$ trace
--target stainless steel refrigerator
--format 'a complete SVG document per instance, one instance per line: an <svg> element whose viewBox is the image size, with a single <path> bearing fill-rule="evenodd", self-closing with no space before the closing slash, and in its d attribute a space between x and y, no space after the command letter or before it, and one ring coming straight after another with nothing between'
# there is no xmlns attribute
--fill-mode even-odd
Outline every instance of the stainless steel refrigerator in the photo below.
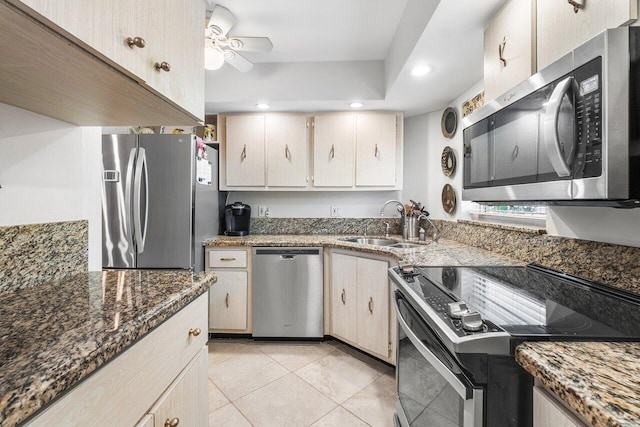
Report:
<svg viewBox="0 0 640 427"><path fill-rule="evenodd" d="M102 197L103 225L103 268L151 268L204 270L204 254L203 241L218 234L219 226L218 193L218 151L205 145L206 158L200 156L194 135L117 135L103 135L102 144L103 176Z"/></svg>

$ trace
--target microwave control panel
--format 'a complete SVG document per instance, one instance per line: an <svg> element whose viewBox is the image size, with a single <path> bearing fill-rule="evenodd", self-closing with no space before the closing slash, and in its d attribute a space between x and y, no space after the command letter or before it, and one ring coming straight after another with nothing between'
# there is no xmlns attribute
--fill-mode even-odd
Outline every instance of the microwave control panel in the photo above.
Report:
<svg viewBox="0 0 640 427"><path fill-rule="evenodd" d="M584 178L601 176L602 170L602 58L598 57L574 71L574 76L577 87L575 98L576 141L574 167L574 178Z"/></svg>

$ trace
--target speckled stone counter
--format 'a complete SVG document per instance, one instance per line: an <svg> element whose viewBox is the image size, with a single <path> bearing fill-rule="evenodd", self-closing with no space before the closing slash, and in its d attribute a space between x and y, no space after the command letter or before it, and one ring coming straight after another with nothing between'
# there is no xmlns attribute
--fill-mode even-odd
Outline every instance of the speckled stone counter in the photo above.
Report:
<svg viewBox="0 0 640 427"><path fill-rule="evenodd" d="M205 242L205 246L218 247L241 246L319 246L355 250L363 252L389 256L418 265L446 266L467 265L485 266L498 265L525 265L520 261L516 260L481 249L446 239L440 239L438 243L428 242L413 242L419 247L411 248L395 248L348 242L343 240L349 236L341 235L249 235L244 237L219 236ZM392 236L392 240L402 241L401 236Z"/></svg>
<svg viewBox="0 0 640 427"><path fill-rule="evenodd" d="M215 280L215 274L178 271L113 270L101 272L79 273L35 287L20 288L0 295L0 426L13 426L23 421L57 397L122 352L207 290Z"/></svg>
<svg viewBox="0 0 640 427"><path fill-rule="evenodd" d="M640 343L553 342L530 342L519 345L516 350L516 359L533 377L555 393L559 397L594 426L640 426Z"/></svg>

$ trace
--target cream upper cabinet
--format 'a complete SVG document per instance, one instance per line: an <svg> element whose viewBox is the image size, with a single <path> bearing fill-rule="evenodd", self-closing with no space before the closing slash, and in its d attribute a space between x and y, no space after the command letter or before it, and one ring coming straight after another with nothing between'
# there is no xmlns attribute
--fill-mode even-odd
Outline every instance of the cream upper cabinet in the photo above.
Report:
<svg viewBox="0 0 640 427"><path fill-rule="evenodd" d="M253 187L266 186L265 167L265 115L232 115L226 117L225 131L226 181L226 186Z"/></svg>
<svg viewBox="0 0 640 427"><path fill-rule="evenodd" d="M526 79L536 72L536 0L512 0L504 5L484 31L484 98L486 102L494 99ZM561 4L560 0L541 0L537 3L543 2Z"/></svg>
<svg viewBox="0 0 640 427"><path fill-rule="evenodd" d="M618 27L629 23L637 19L638 0L575 0L581 6L575 11L574 6L565 1L547 0L538 0L537 9L537 62L538 70L542 69L607 28Z"/></svg>
<svg viewBox="0 0 640 427"><path fill-rule="evenodd" d="M203 1L179 0L111 0L97 1L63 0L8 0L19 7L28 6L27 12L37 12L39 19L43 17L64 35L70 35L77 39L78 44L85 48L91 53L106 61L109 65L145 86L155 91L200 120L204 119L204 41L203 32L205 5Z"/></svg>
<svg viewBox="0 0 640 427"><path fill-rule="evenodd" d="M203 19L205 15L205 2L196 0L153 0L142 18L152 23L155 27L150 31L156 42L149 46L149 52L150 58L145 66L148 85L184 108L195 116L204 119L204 52Z"/></svg>
<svg viewBox="0 0 640 427"><path fill-rule="evenodd" d="M356 119L356 186L396 186L396 180L396 114L357 114Z"/></svg>
<svg viewBox="0 0 640 427"><path fill-rule="evenodd" d="M267 173L267 185L271 187L306 187L308 182L309 133L307 117L298 115L267 115L266 120Z"/></svg>
<svg viewBox="0 0 640 427"><path fill-rule="evenodd" d="M355 130L355 115L350 113L341 113L337 114L317 115L314 119L314 144L313 157L314 173L313 186L318 187L352 187L354 183L354 152Z"/></svg>

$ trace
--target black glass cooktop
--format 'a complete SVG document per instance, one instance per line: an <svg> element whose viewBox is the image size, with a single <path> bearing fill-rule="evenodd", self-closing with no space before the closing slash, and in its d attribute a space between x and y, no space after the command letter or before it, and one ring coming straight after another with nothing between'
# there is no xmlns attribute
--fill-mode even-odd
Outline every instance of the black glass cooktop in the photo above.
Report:
<svg viewBox="0 0 640 427"><path fill-rule="evenodd" d="M533 265L525 267L416 267L414 276L405 276L414 291L446 321L446 303L456 301L465 301L471 310L479 312L491 329L508 331L512 336L569 339L640 340L640 297L626 292Z"/></svg>

